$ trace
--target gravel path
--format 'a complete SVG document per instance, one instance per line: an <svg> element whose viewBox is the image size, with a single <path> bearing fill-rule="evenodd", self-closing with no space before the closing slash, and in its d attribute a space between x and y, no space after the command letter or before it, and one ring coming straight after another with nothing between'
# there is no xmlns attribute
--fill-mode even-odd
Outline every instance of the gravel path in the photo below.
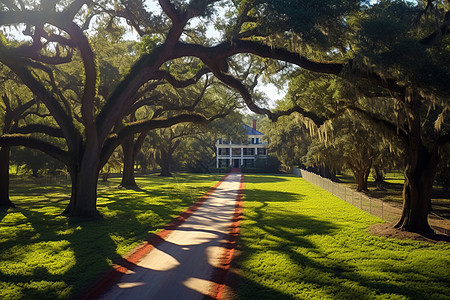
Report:
<svg viewBox="0 0 450 300"><path fill-rule="evenodd" d="M213 297L217 284L212 281L213 273L220 266L222 258L226 250L224 246L235 211L235 205L239 190L242 174L231 173L217 188L209 197L203 205L179 227L171 232L169 236L159 243L130 270L125 273L116 284L102 295L101 299L162 299L179 300L202 299L206 296Z"/></svg>

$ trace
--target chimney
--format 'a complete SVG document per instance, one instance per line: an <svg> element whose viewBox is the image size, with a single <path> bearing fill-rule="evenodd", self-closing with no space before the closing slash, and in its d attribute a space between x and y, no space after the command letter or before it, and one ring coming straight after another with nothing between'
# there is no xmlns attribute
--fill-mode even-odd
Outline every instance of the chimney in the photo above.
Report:
<svg viewBox="0 0 450 300"><path fill-rule="evenodd" d="M253 119L253 129L256 130L256 121L257 120Z"/></svg>

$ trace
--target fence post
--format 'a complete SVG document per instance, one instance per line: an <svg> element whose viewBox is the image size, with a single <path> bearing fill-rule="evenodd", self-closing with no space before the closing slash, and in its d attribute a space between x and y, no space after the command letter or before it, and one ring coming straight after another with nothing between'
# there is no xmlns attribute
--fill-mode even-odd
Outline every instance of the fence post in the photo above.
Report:
<svg viewBox="0 0 450 300"><path fill-rule="evenodd" d="M360 193L360 209L363 210L363 201L362 196L363 196L361 191Z"/></svg>

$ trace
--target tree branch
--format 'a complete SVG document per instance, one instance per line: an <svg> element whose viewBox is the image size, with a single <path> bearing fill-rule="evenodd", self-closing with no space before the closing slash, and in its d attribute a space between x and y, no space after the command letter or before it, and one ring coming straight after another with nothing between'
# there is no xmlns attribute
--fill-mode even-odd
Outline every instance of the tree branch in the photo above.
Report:
<svg viewBox="0 0 450 300"><path fill-rule="evenodd" d="M93 101L92 101L96 91L97 73L94 53L93 52L88 40L80 28L72 21L73 17L69 18L64 13L58 13L54 12L50 13L46 11L33 11L11 12L0 12L0 24L11 24L23 22L29 24L41 24L46 23L51 24L65 31L70 35L71 39L80 51L85 71L85 85L82 100L82 116L87 128L94 127ZM72 9L71 13L76 13L75 9L81 9L82 4L83 5L91 1L74 1L68 10ZM95 132L95 130L87 130L87 132ZM1 48L6 48L3 45Z"/></svg>
<svg viewBox="0 0 450 300"><path fill-rule="evenodd" d="M136 158L138 154L141 149L146 137L148 133L148 131L143 131L145 132L141 132L135 142L134 150L133 155L134 158Z"/></svg>
<svg viewBox="0 0 450 300"><path fill-rule="evenodd" d="M53 137L64 138L63 131L59 128L57 128L42 124L31 124L19 127L12 129L10 133L19 133L23 134L38 133L43 133Z"/></svg>
<svg viewBox="0 0 450 300"><path fill-rule="evenodd" d="M184 110L189 111L193 111L195 108L203 98L206 91L210 84L207 79L205 82L205 84L200 93L192 103L187 105L178 105L172 104L167 101L164 99L161 100L162 103L160 104L163 108L163 110L170 111L182 111Z"/></svg>
<svg viewBox="0 0 450 300"><path fill-rule="evenodd" d="M248 108L252 111L259 114L267 115L270 119L275 118L270 110L260 107L253 102L251 95L243 83L239 80L235 78L230 74L221 72L220 70L212 69L215 76L224 83L238 91L241 95Z"/></svg>
<svg viewBox="0 0 450 300"><path fill-rule="evenodd" d="M17 107L15 109L11 109L10 104L9 98L5 95L4 94L2 98L5 104L6 108L5 118L4 120L5 126L4 131L6 132L10 129L13 122L17 122L18 120L22 118L25 111L31 107L36 103L33 99L25 103L21 104Z"/></svg>
<svg viewBox="0 0 450 300"><path fill-rule="evenodd" d="M149 97L147 97L136 102L130 107L124 115L128 115L133 113L137 111L139 108L153 104L158 97L160 97L160 95L153 95Z"/></svg>
<svg viewBox="0 0 450 300"><path fill-rule="evenodd" d="M357 113L358 113L370 121L376 124L380 125L389 130L392 134L397 136L400 137L403 142L408 143L409 137L407 132L406 131L395 124L384 119L377 115L373 114L355 106L347 106L348 109Z"/></svg>
<svg viewBox="0 0 450 300"><path fill-rule="evenodd" d="M0 43L0 61L13 70L22 81L46 106L64 133L70 150L75 150L76 145L72 142L78 140L80 135L72 122L71 123L72 117L66 113L52 93L49 91L41 84L27 67L27 62L20 58L16 57Z"/></svg>
<svg viewBox="0 0 450 300"><path fill-rule="evenodd" d="M36 27L34 35L32 36L33 42L31 45L23 44L15 48L15 55L25 57L41 62L53 65L63 64L71 61L73 56L73 51L68 51L67 55L61 57L60 51L58 46L56 49L56 56L49 56L41 54L41 50L47 46L49 42L55 42L59 44L70 48L74 48L75 44L71 40L59 35L55 34L47 34L42 27ZM41 42L41 38L44 38L48 41L44 43Z"/></svg>
<svg viewBox="0 0 450 300"><path fill-rule="evenodd" d="M73 22L68 22L68 24L61 24L61 28L66 31L77 46L80 52L84 67L84 72L85 80L83 94L81 102L82 104L81 111L82 117L86 127L86 133L96 133L94 126L94 99L96 92L97 77L98 75L96 65L95 56L89 41L80 28Z"/></svg>
<svg viewBox="0 0 450 300"><path fill-rule="evenodd" d="M100 112L96 118L97 131L99 140L103 140L106 138L115 122L123 113L130 106L133 104L133 99L136 92L141 86L150 80L156 79L155 74L159 68L166 59L163 47L159 46L154 49L150 54L144 55L135 63L128 74L115 89L108 99Z"/></svg>
<svg viewBox="0 0 450 300"><path fill-rule="evenodd" d="M202 76L212 71L208 68L203 68L197 72L194 76L186 80L179 80L177 79L167 71L163 70L158 70L157 74L156 75L159 79L163 79L169 83L173 86L177 88L184 88L190 85L192 85L196 83L200 80Z"/></svg>
<svg viewBox="0 0 450 300"><path fill-rule="evenodd" d="M65 16L68 20L72 20L76 14L80 11L83 5L88 5L92 3L92 0L74 0L70 5L64 12Z"/></svg>
<svg viewBox="0 0 450 300"><path fill-rule="evenodd" d="M291 63L308 70L321 73L338 75L343 69L343 64L339 63L321 62L317 62L310 60L305 57L293 52L280 48L274 48L255 41L237 39L230 42L225 42L213 47L207 47L195 44L187 44L179 41L176 46L177 50L176 56L181 57L177 54L182 54L182 56L190 56L197 57L203 60L208 66L216 64L233 55L240 53L250 53L262 57L276 59Z"/></svg>
<svg viewBox="0 0 450 300"><path fill-rule="evenodd" d="M106 163L109 157L113 152L116 147L119 146L122 141L131 135L141 132L148 131L159 128L167 128L171 126L179 123L190 122L207 125L214 118L208 119L202 115L193 113L194 114L182 114L172 117L164 119L153 119L142 121L135 122L127 125L122 128L117 134L112 135L105 141L104 146L102 150L101 157L101 167Z"/></svg>
<svg viewBox="0 0 450 300"><path fill-rule="evenodd" d="M171 0L160 0L158 1L161 7L164 12L172 21L172 23L176 22L180 19L180 15L175 6L169 1Z"/></svg>
<svg viewBox="0 0 450 300"><path fill-rule="evenodd" d="M68 165L72 160L72 156L67 152L62 150L54 145L34 138L16 134L8 134L6 135L0 136L0 146L24 146L30 148L36 149L41 151Z"/></svg>
<svg viewBox="0 0 450 300"><path fill-rule="evenodd" d="M447 11L445 15L444 21L442 25L439 28L429 35L421 40L420 39L420 43L424 45L428 48L440 43L442 39L442 37L448 34L450 34L449 25L450 27L450 11Z"/></svg>

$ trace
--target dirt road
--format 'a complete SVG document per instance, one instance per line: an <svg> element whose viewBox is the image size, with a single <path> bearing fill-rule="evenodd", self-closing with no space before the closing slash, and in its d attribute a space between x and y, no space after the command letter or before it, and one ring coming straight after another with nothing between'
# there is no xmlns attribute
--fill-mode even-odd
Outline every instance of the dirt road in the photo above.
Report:
<svg viewBox="0 0 450 300"><path fill-rule="evenodd" d="M122 276L119 281L102 295L101 299L161 299L179 300L202 299L206 296L213 296L216 285L212 280L213 271L219 266L221 258L226 250L223 244L224 240L227 236L235 210L235 204L240 185L241 174L231 173L210 196L208 200L190 217L137 263L135 267Z"/></svg>

